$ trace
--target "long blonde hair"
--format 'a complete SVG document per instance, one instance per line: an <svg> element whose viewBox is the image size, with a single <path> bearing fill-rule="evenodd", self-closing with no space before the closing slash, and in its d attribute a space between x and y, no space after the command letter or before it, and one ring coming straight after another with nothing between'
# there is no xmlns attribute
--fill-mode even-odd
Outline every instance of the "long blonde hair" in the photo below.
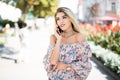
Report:
<svg viewBox="0 0 120 80"><path fill-rule="evenodd" d="M70 19L72 24L72 27L75 32L80 32L78 22L77 24L77 19L76 19L74 14L73 13L69 8L65 7L59 7L56 12L54 16L56 26L57 24L57 22L56 17L57 13L62 12L66 14Z"/></svg>

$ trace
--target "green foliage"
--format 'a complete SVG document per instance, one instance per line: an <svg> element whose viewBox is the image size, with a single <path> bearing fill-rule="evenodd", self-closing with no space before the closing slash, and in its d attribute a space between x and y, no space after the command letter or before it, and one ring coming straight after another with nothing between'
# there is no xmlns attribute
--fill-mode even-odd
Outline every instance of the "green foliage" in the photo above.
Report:
<svg viewBox="0 0 120 80"><path fill-rule="evenodd" d="M2 26L4 28L6 24L10 24L10 27L14 27L14 22L13 22L9 20L1 20L0 23Z"/></svg>
<svg viewBox="0 0 120 80"><path fill-rule="evenodd" d="M112 32L111 31L109 35L103 35L101 34L97 36L97 38L93 36L90 35L88 39L94 41L97 46L98 44L102 46L103 48L108 49L116 53L120 54L120 31L114 33Z"/></svg>
<svg viewBox="0 0 120 80"><path fill-rule="evenodd" d="M26 14L28 11L28 7L29 9L28 4L25 0L21 0L15 3L17 4L16 7L22 10L22 13Z"/></svg>
<svg viewBox="0 0 120 80"><path fill-rule="evenodd" d="M92 43L91 46L92 51L93 55L94 56L106 66L112 70L113 71L120 76L120 55L119 54L115 54L115 53L107 49L105 49L98 45L96 47L96 45Z"/></svg>
<svg viewBox="0 0 120 80"><path fill-rule="evenodd" d="M4 46L5 43L0 41L0 48Z"/></svg>
<svg viewBox="0 0 120 80"><path fill-rule="evenodd" d="M21 9L23 14L24 19L26 15L30 12L32 12L33 13L35 17L44 17L48 15L49 17L49 15L53 15L53 13L54 13L56 8L57 8L59 0L12 0L16 3L16 7ZM8 1L10 0L6 1L6 3L10 2Z"/></svg>
<svg viewBox="0 0 120 80"><path fill-rule="evenodd" d="M31 10L36 17L44 17L48 15L53 15L53 12L54 14L56 7L57 9L57 5L59 0L40 0L39 3L39 4L33 6L33 9Z"/></svg>
<svg viewBox="0 0 120 80"><path fill-rule="evenodd" d="M23 20L19 20L17 23L18 23L18 26L20 29L23 28L24 22Z"/></svg>

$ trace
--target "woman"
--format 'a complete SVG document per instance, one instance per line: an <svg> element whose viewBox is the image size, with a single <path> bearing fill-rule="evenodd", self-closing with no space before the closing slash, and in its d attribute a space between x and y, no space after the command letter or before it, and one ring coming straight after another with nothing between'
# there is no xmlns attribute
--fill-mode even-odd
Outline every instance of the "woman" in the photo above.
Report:
<svg viewBox="0 0 120 80"><path fill-rule="evenodd" d="M58 8L55 14L54 19L55 17L55 22L57 26L55 28L55 34L51 35L50 40L50 45L49 45L47 53L44 58L43 62L45 66L49 80L85 80L90 72L91 70L91 64L89 60L89 59L91 56L91 52L89 44L88 45L87 41L83 35L83 34L80 33L79 28L79 27L76 20L74 15L71 10L65 7L62 7Z"/></svg>

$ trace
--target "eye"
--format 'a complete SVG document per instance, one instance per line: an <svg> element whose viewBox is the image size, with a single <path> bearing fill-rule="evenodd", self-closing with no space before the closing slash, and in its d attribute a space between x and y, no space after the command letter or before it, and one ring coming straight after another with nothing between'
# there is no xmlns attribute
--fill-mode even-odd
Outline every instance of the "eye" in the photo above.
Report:
<svg viewBox="0 0 120 80"><path fill-rule="evenodd" d="M57 21L60 19L57 17L56 20Z"/></svg>
<svg viewBox="0 0 120 80"><path fill-rule="evenodd" d="M68 16L63 16L63 19L66 19L67 17Z"/></svg>

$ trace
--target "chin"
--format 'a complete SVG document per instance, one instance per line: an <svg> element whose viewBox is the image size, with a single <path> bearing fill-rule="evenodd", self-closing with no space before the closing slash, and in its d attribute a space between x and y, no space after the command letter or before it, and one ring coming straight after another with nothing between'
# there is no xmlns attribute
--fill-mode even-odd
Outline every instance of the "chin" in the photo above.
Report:
<svg viewBox="0 0 120 80"><path fill-rule="evenodd" d="M60 28L64 31L67 29L64 28Z"/></svg>

